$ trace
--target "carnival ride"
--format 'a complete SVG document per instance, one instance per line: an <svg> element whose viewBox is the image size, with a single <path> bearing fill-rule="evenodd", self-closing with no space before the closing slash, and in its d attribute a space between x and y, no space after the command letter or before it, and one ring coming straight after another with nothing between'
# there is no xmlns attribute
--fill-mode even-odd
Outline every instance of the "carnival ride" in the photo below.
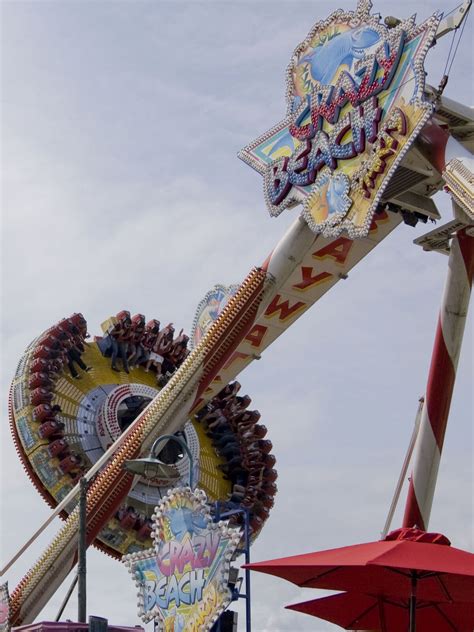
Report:
<svg viewBox="0 0 474 632"><path fill-rule="evenodd" d="M66 523L11 594L10 624L31 623L76 563L78 512L74 502L79 474L90 482L87 498L87 542L117 557L149 546L148 511L163 492L163 485L140 481L123 468L126 461L147 453L159 435L181 433L198 462L198 481L211 501L225 498L232 487L215 465L223 464L198 421L203 410L246 367L388 235L396 226L441 219L431 196L445 186L453 198L454 219L417 241L424 248L450 254L453 294L463 296L455 317L450 310L443 336L454 342L454 352L449 354L453 366L451 383L444 389L443 418L431 446L438 456L426 458L412 480L413 493L421 506L407 512L407 521L427 524L452 389L472 277L473 245L472 152L474 137L472 110L443 97L441 92L424 85L423 59L435 39L459 25L467 10L467 3L457 21L434 16L420 27L408 20L388 28L369 14L371 3L361 0L355 13L336 12L327 22L318 23L295 52L288 73L288 114L285 120L242 151L241 157L264 175L266 202L273 216L301 201L305 209L260 267L252 269L241 285L227 290L218 285L219 302L212 293L201 303L194 329L195 346L165 384L157 386L155 378L141 367L114 373L96 343L84 343L84 360L91 369L77 382L50 353L50 343L72 323L87 326L78 314L50 328L30 344L20 361L11 387L10 410L13 436L27 472L54 512L63 516ZM339 79L328 110L311 104L324 79L314 57L314 51L332 39L320 34L340 23L343 36L357 29L358 47L349 64L345 50L343 61L367 84L365 92L359 86L355 97L349 94L355 83ZM181 479L189 473L189 461L173 458ZM338 160L355 165L332 176ZM316 152L312 144L318 124L329 131L320 133ZM257 535L268 513L269 505L253 527ZM352 133L352 147L345 152L343 142ZM365 106L341 116L348 108L367 101ZM399 101L383 96L389 95L398 90ZM347 200L349 190L354 198L352 208ZM330 137L329 128L334 124L336 136Z"/></svg>
<svg viewBox="0 0 474 632"><path fill-rule="evenodd" d="M102 352L104 338L98 337L91 343L86 342L87 323L81 314L75 314L50 328L33 341L19 362L11 390L10 405L11 428L18 453L32 482L50 506L55 507L71 492L78 481L103 455L161 390L155 371L147 371L145 362L128 371L113 369L107 355ZM272 443L265 439L266 428L257 423L260 413L246 409L251 399L238 396L238 383L214 398L199 416L192 417L179 432L190 450L192 462L196 464L194 477L199 487L205 491L210 502L225 501L232 491L231 477L225 475L227 453L223 445L218 453L211 442L212 426L211 416L235 429L235 440L241 443L245 440L238 428L247 428L266 452L252 454L253 467L248 476L248 487L256 493L265 485L267 498L253 524L253 533L256 538L273 503L274 456L268 454ZM169 487L169 481L155 477L137 481L121 506L102 529L94 542L98 548L118 559L123 555L148 548L151 544L151 513ZM191 461L171 443L160 451L160 459L176 470L175 483L188 480ZM68 372L67 352L61 344L68 340L67 332L79 331L78 326L83 330L79 342L87 370L78 375L73 366ZM70 513L71 506L66 506L62 513L64 517ZM250 497L242 495L242 502L248 502ZM169 368L177 370L178 365Z"/></svg>

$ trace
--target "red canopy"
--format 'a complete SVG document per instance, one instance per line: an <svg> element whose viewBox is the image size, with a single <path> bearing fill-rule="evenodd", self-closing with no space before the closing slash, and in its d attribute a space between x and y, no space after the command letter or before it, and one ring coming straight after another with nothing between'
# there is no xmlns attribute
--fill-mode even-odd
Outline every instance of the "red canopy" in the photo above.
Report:
<svg viewBox="0 0 474 632"><path fill-rule="evenodd" d="M345 629L370 630L380 629L384 632L398 632L409 629L409 607L408 600L400 600L353 593L342 593L340 594L288 606L287 608L309 614L331 622ZM416 632L471 632L474 628L474 603L438 603L418 601L416 611Z"/></svg>
<svg viewBox="0 0 474 632"><path fill-rule="evenodd" d="M388 595L405 598L412 593L414 577L417 584L417 598L423 601L446 602L474 602L474 554L452 547L448 539L438 534L430 534L414 529L401 529L391 533L385 540L249 564L247 568L281 577L301 586L382 595Z"/></svg>

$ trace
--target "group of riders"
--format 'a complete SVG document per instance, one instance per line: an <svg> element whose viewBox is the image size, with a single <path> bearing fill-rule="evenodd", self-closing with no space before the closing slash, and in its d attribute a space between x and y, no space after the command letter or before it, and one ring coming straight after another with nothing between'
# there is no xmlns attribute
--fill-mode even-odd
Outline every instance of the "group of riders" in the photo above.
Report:
<svg viewBox="0 0 474 632"><path fill-rule="evenodd" d="M136 367L142 366L147 373L151 369L156 372L157 383L162 386L182 363L189 353L188 347L189 337L183 333L182 329L176 337L172 322L161 329L159 320L153 319L147 322L144 314L136 314L132 317L129 311L123 310L110 320L111 324L105 337L98 341L99 347L104 355L111 355L111 368L115 371L123 370L127 373ZM118 364L119 360L122 366L120 370Z"/></svg>
<svg viewBox="0 0 474 632"><path fill-rule="evenodd" d="M277 492L277 472L273 467L276 462L274 455L270 453L273 446L271 440L265 439L267 428L259 423L260 413L255 410L247 410L252 400L248 395L239 396L240 384L236 381L223 388L196 416L197 421L201 423L206 433L210 437L216 453L221 457L223 462L217 467L232 484L231 491L225 501L221 503L221 509L241 509L242 513L237 513L230 518L230 525L242 527L244 522L244 513L248 514L250 533L255 535L260 531L274 504L274 497ZM150 537L152 529L152 520L132 505L122 505L114 515L123 529L134 529L140 541Z"/></svg>
<svg viewBox="0 0 474 632"><path fill-rule="evenodd" d="M259 422L259 411L248 410L251 400L248 395L239 396L240 383L233 382L220 391L196 416L210 438L215 449L223 461L218 467L233 486L227 502L232 506L239 506L248 512L252 532L258 532L269 514L277 488L276 483L275 457L271 454L272 442L265 438L268 429ZM48 440L50 456L59 458L59 468L76 482L86 469L81 455L70 449L64 433L65 425L60 405L54 402L54 385L67 365L72 378L80 379L78 368L86 372L90 370L81 357L85 349L85 341L88 336L86 319L80 314L74 314L46 331L35 344L29 368L30 401L33 406L33 417L39 424L38 431L41 437ZM126 373L140 365L146 371L155 370L158 384L163 385L189 354L187 347L189 339L181 330L176 337L172 322L161 330L159 320L153 319L146 323L145 315L137 314L131 317L129 311L123 310L113 318L105 337L95 339L103 355L111 357L112 369L119 371L118 361ZM136 515L128 509L118 520L129 524L132 520L141 537L148 537L150 524L143 516ZM233 517L233 522L242 522L242 517Z"/></svg>
<svg viewBox="0 0 474 632"><path fill-rule="evenodd" d="M59 458L59 467L62 472L70 475L75 483L85 470L83 460L80 454L71 449L65 435L65 418L59 403L54 403L56 381L62 377L65 367L67 367L72 378L81 379L78 369L87 372L92 369L84 363L81 357L85 350L85 340L90 336L87 332L87 323L82 314L76 313L68 318L63 319L43 333L36 343L32 352L29 367L29 399L33 409L33 420L39 423L38 433L41 438L48 440L48 451L51 457Z"/></svg>
<svg viewBox="0 0 474 632"><path fill-rule="evenodd" d="M271 441L265 438L268 429L259 423L260 413L256 410L247 410L252 401L248 395L239 396L240 384L236 381L223 388L197 415L197 419L201 422L217 453L225 461L217 466L233 486L227 500L228 509L241 508L248 513L251 533L259 532L270 511L274 504L274 497L277 491L276 481L278 475L274 467L276 460L274 455L270 453L273 446ZM230 522L235 525L243 525L243 514L235 514Z"/></svg>

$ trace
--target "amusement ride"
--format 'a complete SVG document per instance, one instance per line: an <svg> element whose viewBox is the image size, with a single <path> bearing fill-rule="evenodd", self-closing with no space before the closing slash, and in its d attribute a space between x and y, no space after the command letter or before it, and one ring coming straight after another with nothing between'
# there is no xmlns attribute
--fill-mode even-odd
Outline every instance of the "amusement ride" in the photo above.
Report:
<svg viewBox="0 0 474 632"><path fill-rule="evenodd" d="M118 560L124 558L142 586L147 573L135 565L148 562L147 552L173 536L162 523L164 507L184 489L193 511L207 511L205 521L186 527L198 539L209 525L228 519L220 537L229 539L226 573L231 562L263 532L277 493L276 457L272 453L271 435L236 379L241 371L260 356L266 348L400 225L442 220L432 196L444 188L452 198L453 215L415 242L424 249L446 254L449 270L426 394L419 411L414 462L403 527L427 530L469 300L474 261L473 143L474 127L472 109L443 97L443 85L436 89L425 82L424 59L439 38L463 25L471 2L462 3L450 16L434 15L418 25L414 17L402 20L371 15L371 1L359 0L355 11L339 10L316 24L295 50L287 70L287 112L282 121L241 150L239 157L262 175L267 208L273 218L299 204L304 208L266 259L237 286L216 285L200 302L190 334L125 309L104 319L101 332L88 332L87 315L75 313L51 325L29 344L17 365L9 396L10 425L15 447L30 480L53 510L50 518L3 569L5 574L57 514L65 521L55 537L5 600L9 610L2 629L32 622L78 562L77 543L80 515L77 503L82 480L85 495L85 546L93 545ZM158 596L140 598L140 613L147 621L156 616L160 629L173 630L157 612ZM210 629L230 601L229 595L199 625L183 629ZM132 470L140 459L146 469Z"/></svg>

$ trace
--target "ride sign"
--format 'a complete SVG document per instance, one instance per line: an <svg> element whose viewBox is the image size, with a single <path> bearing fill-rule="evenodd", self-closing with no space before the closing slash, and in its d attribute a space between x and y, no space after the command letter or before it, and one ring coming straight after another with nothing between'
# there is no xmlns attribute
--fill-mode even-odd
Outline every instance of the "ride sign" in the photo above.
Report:
<svg viewBox="0 0 474 632"><path fill-rule="evenodd" d="M424 96L424 60L435 36L440 16L434 15L420 25L416 25L414 17L401 21L391 29L379 23L380 17L370 15L371 0L360 0L355 12L336 11L327 19L316 24L307 37L295 50L287 70L287 115L284 120L241 151L239 156L263 175L265 199L271 216L277 216L288 207L303 202L303 215L312 230L327 237L338 237L345 229L351 238L367 236L373 216L392 175L433 111L433 106Z"/></svg>
<svg viewBox="0 0 474 632"><path fill-rule="evenodd" d="M230 561L240 540L240 530L228 528L224 522L214 523L206 503L206 495L201 489L192 491L188 488L176 488L168 493L155 509L153 538L155 542L155 548L127 555L121 558L134 576L139 590L139 614L146 623L155 617L159 630L174 632L184 630L191 632L204 632L211 627L231 600L231 593L228 587Z"/></svg>
<svg viewBox="0 0 474 632"><path fill-rule="evenodd" d="M0 585L0 632L9 632L10 628L9 620L10 614L10 600L8 588L8 582L4 582L6 583Z"/></svg>
<svg viewBox="0 0 474 632"><path fill-rule="evenodd" d="M224 286L217 283L211 290L207 292L204 298L200 302L197 308L190 337L192 346L196 347L202 338L221 313L229 301L237 292L239 285Z"/></svg>

